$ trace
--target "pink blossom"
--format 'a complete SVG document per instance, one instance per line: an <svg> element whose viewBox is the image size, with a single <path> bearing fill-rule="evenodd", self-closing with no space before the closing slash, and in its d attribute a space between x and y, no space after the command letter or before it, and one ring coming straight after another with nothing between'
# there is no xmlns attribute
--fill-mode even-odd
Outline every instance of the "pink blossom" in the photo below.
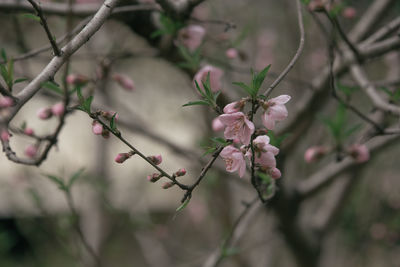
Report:
<svg viewBox="0 0 400 267"><path fill-rule="evenodd" d="M226 170L229 172L233 172L238 171L240 177L243 177L245 173L246 169L246 163L242 152L238 149L231 145L230 145L228 146L227 146L222 150L220 154L223 159L224 159L226 166Z"/></svg>
<svg viewBox="0 0 400 267"><path fill-rule="evenodd" d="M353 144L348 150L349 153L351 157L353 157L356 162L359 163L363 163L369 160L370 156L369 151L366 145L362 144Z"/></svg>
<svg viewBox="0 0 400 267"><path fill-rule="evenodd" d="M357 13L356 9L353 7L346 7L342 12L343 17L348 18L346 19L351 19L355 17Z"/></svg>
<svg viewBox="0 0 400 267"><path fill-rule="evenodd" d="M0 137L2 141L7 142L8 142L10 137L10 133L6 130L2 130L1 133Z"/></svg>
<svg viewBox="0 0 400 267"><path fill-rule="evenodd" d="M148 159L156 165L158 165L162 163L162 156L160 155L154 155L156 156L151 156L147 157Z"/></svg>
<svg viewBox="0 0 400 267"><path fill-rule="evenodd" d="M92 130L95 135L101 135L103 132L103 127L99 122L95 121L93 121L92 126Z"/></svg>
<svg viewBox="0 0 400 267"><path fill-rule="evenodd" d="M121 74L114 74L112 78L124 89L128 91L134 91L135 89L135 85L133 80L129 77L125 75Z"/></svg>
<svg viewBox="0 0 400 267"><path fill-rule="evenodd" d="M204 89L202 82L206 82L208 74L209 72L210 74L210 86L212 91L215 92L221 89L222 85L221 84L221 79L223 75L223 70L219 69L219 68L208 65L206 65L197 72L194 77L193 84L195 87L195 80L203 91Z"/></svg>
<svg viewBox="0 0 400 267"><path fill-rule="evenodd" d="M212 122L212 127L213 131L221 131L225 128L224 124L220 121L219 117L215 118Z"/></svg>
<svg viewBox="0 0 400 267"><path fill-rule="evenodd" d="M202 43L203 39L205 35L205 30L202 26L196 25L190 25L180 30L178 34L178 38L179 42L183 44L190 52L192 52L198 48Z"/></svg>
<svg viewBox="0 0 400 267"><path fill-rule="evenodd" d="M118 163L122 163L126 160L130 158L131 155L128 153L119 153L115 158L115 162Z"/></svg>
<svg viewBox="0 0 400 267"><path fill-rule="evenodd" d="M186 173L186 169L184 168L182 168L178 170L175 174L176 177L184 176Z"/></svg>
<svg viewBox="0 0 400 267"><path fill-rule="evenodd" d="M280 170L275 167L273 168L271 168L268 170L268 174L272 177L270 178L277 179L281 177L281 173Z"/></svg>
<svg viewBox="0 0 400 267"><path fill-rule="evenodd" d="M14 104L14 100L10 97L7 96L0 98L0 108L5 108L10 107Z"/></svg>
<svg viewBox="0 0 400 267"><path fill-rule="evenodd" d="M154 173L152 174L147 176L148 181L152 182L153 183L157 182L162 176L162 175L158 173Z"/></svg>
<svg viewBox="0 0 400 267"><path fill-rule="evenodd" d="M45 107L41 108L37 111L37 115L40 119L45 120L46 120L52 117L53 113L52 115L52 110L49 108L43 108Z"/></svg>
<svg viewBox="0 0 400 267"><path fill-rule="evenodd" d="M37 150L37 146L33 145L28 145L25 150L25 155L28 157L32 158L36 156L38 148Z"/></svg>
<svg viewBox="0 0 400 267"><path fill-rule="evenodd" d="M234 139L238 138L243 144L248 145L250 142L251 136L254 132L255 128L253 123L249 120L244 113L240 112L228 114L223 114L219 116L220 121L226 126L224 133L225 139Z"/></svg>
<svg viewBox="0 0 400 267"><path fill-rule="evenodd" d="M234 48L230 48L228 49L227 49L225 53L226 57L230 59L234 59L238 57L238 50Z"/></svg>
<svg viewBox="0 0 400 267"><path fill-rule="evenodd" d="M57 103L51 107L51 111L53 115L58 116L60 116L64 114L65 110L65 108L64 103L60 102L58 103Z"/></svg>
<svg viewBox="0 0 400 267"><path fill-rule="evenodd" d="M66 81L68 84L75 85L84 85L89 82L89 78L86 76L79 74L70 74L66 77Z"/></svg>
<svg viewBox="0 0 400 267"><path fill-rule="evenodd" d="M289 101L291 97L288 95L281 95L279 96L271 99L266 102L264 102L263 107L265 111L262 115L262 120L263 124L266 128L270 130L274 129L275 125L275 121L281 121L285 119L288 115L288 112L284 104L288 102Z"/></svg>
<svg viewBox="0 0 400 267"><path fill-rule="evenodd" d="M224 107L223 111L225 114L229 114L241 111L243 109L244 105L244 101L236 101L229 104L228 104Z"/></svg>
<svg viewBox="0 0 400 267"><path fill-rule="evenodd" d="M29 135L27 136L32 136L34 134L34 130L32 128L28 127L24 129L24 134Z"/></svg>
<svg viewBox="0 0 400 267"><path fill-rule="evenodd" d="M267 170L271 168L275 168L276 164L276 161L275 156L279 153L279 149L269 144L270 140L270 138L266 135L262 135L264 136L259 136L253 140L253 144L255 153L255 160L254 158L255 163L260 165L261 169ZM246 155L250 160L252 155L251 150L250 149L246 154Z"/></svg>
<svg viewBox="0 0 400 267"><path fill-rule="evenodd" d="M322 157L328 152L328 148L324 146L315 146L308 148L305 152L304 156L304 160L308 163L310 163L314 162L318 160Z"/></svg>

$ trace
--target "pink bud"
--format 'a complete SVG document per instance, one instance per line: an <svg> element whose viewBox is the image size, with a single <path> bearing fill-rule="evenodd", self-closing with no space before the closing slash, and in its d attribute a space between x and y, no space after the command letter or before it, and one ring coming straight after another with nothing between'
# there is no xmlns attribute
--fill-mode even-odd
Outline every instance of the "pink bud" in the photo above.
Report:
<svg viewBox="0 0 400 267"><path fill-rule="evenodd" d="M45 107L41 108L37 111L37 115L40 119L45 120L46 120L52 117L52 112L50 108L43 108Z"/></svg>
<svg viewBox="0 0 400 267"><path fill-rule="evenodd" d="M147 176L148 181L152 182L153 183L157 182L162 176L162 175L158 173L154 173L152 174Z"/></svg>
<svg viewBox="0 0 400 267"><path fill-rule="evenodd" d="M146 157L151 161L156 165L159 165L162 161L162 156L160 155L155 155L157 156L152 156Z"/></svg>
<svg viewBox="0 0 400 267"><path fill-rule="evenodd" d="M234 59L238 57L238 50L234 48L230 48L228 49L227 49L225 53L226 57L230 59Z"/></svg>
<svg viewBox="0 0 400 267"><path fill-rule="evenodd" d="M348 18L346 19L351 19L355 17L357 13L356 9L353 7L346 7L342 12L343 17Z"/></svg>
<svg viewBox="0 0 400 267"><path fill-rule="evenodd" d="M359 163L363 163L369 160L370 156L368 148L367 149L366 145L354 144L348 150L349 153L351 157L353 157L356 162Z"/></svg>
<svg viewBox="0 0 400 267"><path fill-rule="evenodd" d="M311 163L316 161L323 157L328 151L328 148L323 146L314 146L307 149L304 155L304 159L307 163Z"/></svg>
<svg viewBox="0 0 400 267"><path fill-rule="evenodd" d="M216 118L212 121L212 129L215 131L221 131L225 128L224 124L220 121L218 117Z"/></svg>
<svg viewBox="0 0 400 267"><path fill-rule="evenodd" d="M120 163L122 163L126 160L130 158L130 154L128 153L119 153L115 158L115 162Z"/></svg>
<svg viewBox="0 0 400 267"><path fill-rule="evenodd" d="M128 91L132 91L135 90L135 85L133 80L127 76L126 75L118 74L114 74L112 78L124 89Z"/></svg>
<svg viewBox="0 0 400 267"><path fill-rule="evenodd" d="M8 131L7 130L3 130L1 133L1 136L0 137L2 141L7 142L9 141L10 135Z"/></svg>
<svg viewBox="0 0 400 267"><path fill-rule="evenodd" d="M186 172L185 168L182 168L178 170L175 174L176 177L184 176L186 173Z"/></svg>
<svg viewBox="0 0 400 267"><path fill-rule="evenodd" d="M105 119L110 120L111 120L115 113L115 120L116 122L119 118L119 117L118 113L117 113L113 111L102 111L101 116L103 116Z"/></svg>
<svg viewBox="0 0 400 267"><path fill-rule="evenodd" d="M101 134L103 138L108 139L110 136L110 132L108 130L104 129L103 130Z"/></svg>
<svg viewBox="0 0 400 267"><path fill-rule="evenodd" d="M34 130L31 128L28 127L24 129L24 134L29 135L27 136L32 136L34 134Z"/></svg>
<svg viewBox="0 0 400 267"><path fill-rule="evenodd" d="M10 97L5 96L5 97L0 98L0 108L4 108L11 107L14 103L13 99Z"/></svg>
<svg viewBox="0 0 400 267"><path fill-rule="evenodd" d="M65 110L65 108L64 103L60 102L52 106L51 110L53 114L53 115L58 116L60 116L64 114Z"/></svg>
<svg viewBox="0 0 400 267"><path fill-rule="evenodd" d="M28 157L32 158L36 156L37 152L37 147L34 145L28 145L25 150L25 155Z"/></svg>
<svg viewBox="0 0 400 267"><path fill-rule="evenodd" d="M268 172L270 173L268 174L272 177L270 178L277 179L281 177L281 173L279 169L275 168L271 168Z"/></svg>
<svg viewBox="0 0 400 267"><path fill-rule="evenodd" d="M103 132L103 127L99 122L95 121L93 121L92 126L92 130L95 135L101 135Z"/></svg>
<svg viewBox="0 0 400 267"><path fill-rule="evenodd" d="M175 185L175 183L173 182L165 182L162 186L163 189L167 189Z"/></svg>
<svg viewBox="0 0 400 267"><path fill-rule="evenodd" d="M86 76L79 74L70 74L66 77L66 81L68 84L75 85L84 85L89 82L89 78Z"/></svg>

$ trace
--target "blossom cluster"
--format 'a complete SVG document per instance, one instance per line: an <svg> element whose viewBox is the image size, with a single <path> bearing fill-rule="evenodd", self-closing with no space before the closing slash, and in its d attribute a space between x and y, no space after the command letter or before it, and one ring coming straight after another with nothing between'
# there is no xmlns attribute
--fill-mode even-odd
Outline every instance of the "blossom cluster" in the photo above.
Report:
<svg viewBox="0 0 400 267"><path fill-rule="evenodd" d="M227 172L233 172L238 171L240 177L244 176L246 169L246 157L250 162L250 166L254 161L254 164L259 170L269 174L272 178L276 179L281 176L280 170L276 168L276 161L275 157L279 152L278 148L270 144L270 138L266 135L254 136L255 130L255 125L243 111L247 100L246 98L243 100L231 103L225 106L223 110L224 114L221 115L214 120L213 125L224 129L224 137L229 140L233 140L234 144L241 144L240 149L231 144L223 148L220 154L225 162ZM262 119L263 126L269 130L274 130L276 121L282 121L289 115L285 105L291 98L287 95L281 95L266 101L262 100L258 100L261 107L263 108ZM254 160L253 162L253 152L254 154Z"/></svg>

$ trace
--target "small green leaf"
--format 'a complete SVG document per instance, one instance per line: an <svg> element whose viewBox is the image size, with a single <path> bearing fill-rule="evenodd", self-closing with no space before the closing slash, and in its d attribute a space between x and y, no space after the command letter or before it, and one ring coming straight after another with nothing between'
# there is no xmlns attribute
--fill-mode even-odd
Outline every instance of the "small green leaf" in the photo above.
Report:
<svg viewBox="0 0 400 267"><path fill-rule="evenodd" d="M249 95L253 97L254 93L253 87L252 89L251 87L247 85L242 82L233 82L233 84L238 86L244 89Z"/></svg>
<svg viewBox="0 0 400 267"><path fill-rule="evenodd" d="M194 80L196 87L197 90L200 94L202 96L205 98L206 98L206 94L202 91L198 84L199 83L195 80Z"/></svg>
<svg viewBox="0 0 400 267"><path fill-rule="evenodd" d="M271 66L272 65L269 65L265 68L259 73L255 75L254 74L253 80L254 88L256 92L254 93L257 94L268 72Z"/></svg>
<svg viewBox="0 0 400 267"><path fill-rule="evenodd" d="M1 56L4 62L7 62L7 57L6 52L4 48L1 48Z"/></svg>
<svg viewBox="0 0 400 267"><path fill-rule="evenodd" d="M239 249L235 248L225 248L222 253L223 257L227 257L235 255L239 253Z"/></svg>
<svg viewBox="0 0 400 267"><path fill-rule="evenodd" d="M94 97L93 96L89 96L86 100L85 99L82 105L87 113L90 113L91 111L91 105Z"/></svg>
<svg viewBox="0 0 400 267"><path fill-rule="evenodd" d="M44 176L48 178L57 185L60 190L67 191L68 189L64 183L62 179L54 175L47 174L43 174Z"/></svg>
<svg viewBox="0 0 400 267"><path fill-rule="evenodd" d="M52 91L58 94L63 95L63 92L61 88L55 83L51 81L47 81L43 83L42 82L42 87L43 87Z"/></svg>
<svg viewBox="0 0 400 267"><path fill-rule="evenodd" d="M29 79L27 78L18 78L20 79L16 79L14 82L14 84L15 84L27 81Z"/></svg>
<svg viewBox="0 0 400 267"><path fill-rule="evenodd" d="M190 198L187 198L176 210L176 212L180 212L182 210L189 204L190 200Z"/></svg>
<svg viewBox="0 0 400 267"><path fill-rule="evenodd" d="M344 135L345 138L349 137L351 135L357 131L361 129L362 125L360 124L356 124L358 125L355 125L352 127L346 130L343 135Z"/></svg>
<svg viewBox="0 0 400 267"><path fill-rule="evenodd" d="M85 169L83 168L81 168L70 177L67 187L69 188L67 189L71 189L72 186L75 182L82 174Z"/></svg>
<svg viewBox="0 0 400 267"><path fill-rule="evenodd" d="M115 112L111 119L110 123L110 127L113 131L117 128L116 125L115 118L117 114L116 112Z"/></svg>
<svg viewBox="0 0 400 267"><path fill-rule="evenodd" d="M83 104L85 100L82 94L81 88L80 86L76 86L76 90L79 101L79 102Z"/></svg>
<svg viewBox="0 0 400 267"><path fill-rule="evenodd" d="M184 106L182 107L197 105L204 105L209 106L209 103L208 102L203 100L198 100L200 101L192 101L187 103L181 106Z"/></svg>
<svg viewBox="0 0 400 267"><path fill-rule="evenodd" d="M266 184L270 183L272 178L267 174L263 172L256 172L257 176Z"/></svg>
<svg viewBox="0 0 400 267"><path fill-rule="evenodd" d="M21 16L26 18L36 20L34 21L40 22L40 17L37 16L33 14L29 13L24 13L26 14L21 14Z"/></svg>

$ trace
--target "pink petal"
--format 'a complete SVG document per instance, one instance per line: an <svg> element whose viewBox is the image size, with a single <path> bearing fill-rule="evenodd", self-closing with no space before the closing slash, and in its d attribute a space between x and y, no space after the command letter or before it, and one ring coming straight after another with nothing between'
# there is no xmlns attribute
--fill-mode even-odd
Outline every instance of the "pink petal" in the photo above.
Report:
<svg viewBox="0 0 400 267"><path fill-rule="evenodd" d="M235 123L240 119L246 116L241 112L237 112L235 113L227 114L223 114L218 117L223 124L226 125L231 125Z"/></svg>
<svg viewBox="0 0 400 267"><path fill-rule="evenodd" d="M280 96L270 99L268 102L274 103L282 105L288 102L291 98L289 95L280 95Z"/></svg>
<svg viewBox="0 0 400 267"><path fill-rule="evenodd" d="M273 130L275 126L275 122L274 121L267 113L268 112L264 112L262 116L262 122L265 127L270 130Z"/></svg>
<svg viewBox="0 0 400 267"><path fill-rule="evenodd" d="M288 112L285 106L283 105L275 105L271 107L270 107L267 112L268 112L272 119L280 121L280 120L284 120L288 115Z"/></svg>

